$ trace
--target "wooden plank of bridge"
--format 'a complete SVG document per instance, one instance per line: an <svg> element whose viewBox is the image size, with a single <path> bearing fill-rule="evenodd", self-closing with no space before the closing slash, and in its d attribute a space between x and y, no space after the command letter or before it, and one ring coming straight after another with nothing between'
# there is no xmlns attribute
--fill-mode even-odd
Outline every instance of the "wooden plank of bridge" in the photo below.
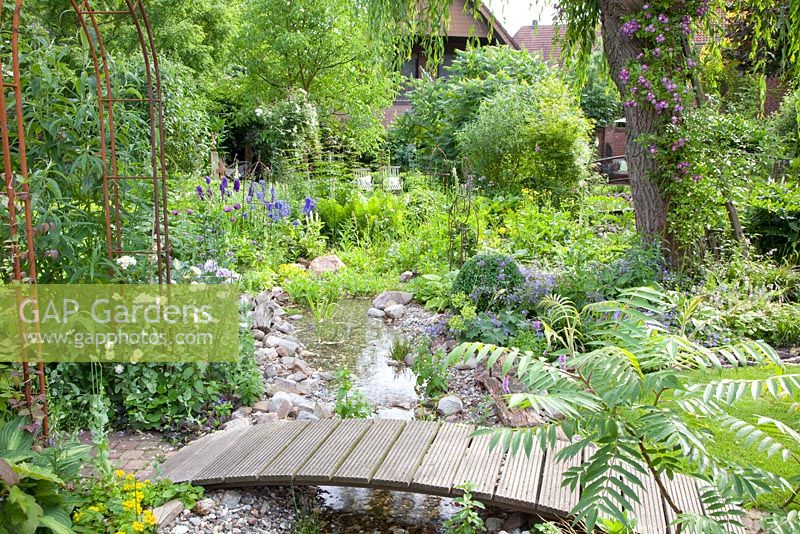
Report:
<svg viewBox="0 0 800 534"><path fill-rule="evenodd" d="M242 432L238 431L212 433L207 440L200 440L187 447L171 458L162 476L169 478L176 482L191 481L198 470L218 456L227 446L236 441Z"/></svg>
<svg viewBox="0 0 800 534"><path fill-rule="evenodd" d="M240 437L235 446L214 462L207 465L197 472L194 479L196 483L203 485L221 484L229 474L242 460L264 444L275 430L272 424L264 424L248 428L246 433Z"/></svg>
<svg viewBox="0 0 800 534"><path fill-rule="evenodd" d="M470 434L474 431L474 426L452 425L442 425L435 439L422 462L418 471L414 477L411 486L416 491L436 491L450 493L453 487L453 482L470 443Z"/></svg>
<svg viewBox="0 0 800 534"><path fill-rule="evenodd" d="M370 482L374 474L380 466L390 447L401 433L406 423L398 420L378 420L370 426L366 433L352 452L342 464L333 476L333 480L345 484L358 484L365 485Z"/></svg>
<svg viewBox="0 0 800 534"><path fill-rule="evenodd" d="M635 491L639 499L639 503L633 502L632 515L638 519L636 531L641 534L665 534L668 530L668 521L665 513L663 499L655 479L649 471L646 475L638 476L643 483L643 487L636 487Z"/></svg>
<svg viewBox="0 0 800 534"><path fill-rule="evenodd" d="M284 451L288 449L310 423L306 421L283 424L270 424L269 426L273 429L262 443L248 454L243 456L224 479L225 484L258 481L257 475L279 455Z"/></svg>
<svg viewBox="0 0 800 534"><path fill-rule="evenodd" d="M542 480L537 505L537 511L550 514L556 515L572 509L577 503L579 499L578 488L572 489L562 486L563 474L570 468L580 465L582 453L562 461L556 461L556 455L570 444L568 442L557 440L553 448L549 448L546 452Z"/></svg>
<svg viewBox="0 0 800 534"><path fill-rule="evenodd" d="M295 473L299 470L309 458L315 454L340 423L341 419L325 419L317 422L309 427L293 441L291 447L288 447L268 464L264 469L260 471L258 477L258 481L282 481L291 482ZM320 455L325 455L329 452L323 449Z"/></svg>
<svg viewBox="0 0 800 534"><path fill-rule="evenodd" d="M492 436L482 435L473 437L453 483L453 487L468 483L472 485L474 496L490 500L494 495L499 471L505 454L500 447L495 447L490 450L489 444Z"/></svg>
<svg viewBox="0 0 800 534"><path fill-rule="evenodd" d="M515 452L509 451L502 467L498 485L493 501L527 508L531 510L535 509L539 487L541 480L544 454L540 447L532 447L530 455L526 454L525 449L521 447Z"/></svg>
<svg viewBox="0 0 800 534"><path fill-rule="evenodd" d="M674 478L670 480L666 475L662 475L662 480L668 491L672 499L682 512L703 515L704 511L698 490L694 479L685 475L679 474L675 474ZM667 520L670 524L675 520L676 514L669 505L665 503L667 512ZM669 530L674 531L674 527Z"/></svg>
<svg viewBox="0 0 800 534"><path fill-rule="evenodd" d="M376 485L387 485L392 487L409 485L421 463L430 445L438 432L440 423L433 421L410 421L406 425L402 433L392 446L371 482Z"/></svg>
<svg viewBox="0 0 800 534"><path fill-rule="evenodd" d="M337 427L324 444L324 454L317 454L310 458L296 474L295 483L325 483L330 482L335 472L348 457L365 435L373 423L373 419L346 419Z"/></svg>

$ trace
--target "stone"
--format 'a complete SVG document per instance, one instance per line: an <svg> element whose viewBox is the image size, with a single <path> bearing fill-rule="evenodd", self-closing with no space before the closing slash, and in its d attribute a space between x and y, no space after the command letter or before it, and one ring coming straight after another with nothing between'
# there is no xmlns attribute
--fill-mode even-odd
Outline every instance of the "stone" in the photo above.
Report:
<svg viewBox="0 0 800 534"><path fill-rule="evenodd" d="M276 329L280 332L286 334L291 334L295 332L296 331L296 327L290 323L288 322L284 322L277 325Z"/></svg>
<svg viewBox="0 0 800 534"><path fill-rule="evenodd" d="M378 409L376 418L381 419L391 419L408 421L414 419L414 412L412 411L394 407L392 408L386 408L382 407Z"/></svg>
<svg viewBox="0 0 800 534"><path fill-rule="evenodd" d="M335 375L331 372L324 371L319 373L320 378L326 381L331 381L335 379Z"/></svg>
<svg viewBox="0 0 800 534"><path fill-rule="evenodd" d="M201 516L205 516L211 513L214 509L216 505L215 501L211 498L207 497L197 501L191 511L196 514Z"/></svg>
<svg viewBox="0 0 800 534"><path fill-rule="evenodd" d="M369 317L378 318L382 318L386 316L386 314L383 310L373 307L372 307L367 310L367 314Z"/></svg>
<svg viewBox="0 0 800 534"><path fill-rule="evenodd" d="M319 381L317 380L307 378L307 379L300 382L296 382L298 389L298 394L303 395L308 395L316 392L319 388Z"/></svg>
<svg viewBox="0 0 800 534"><path fill-rule="evenodd" d="M293 404L287 394L283 392L279 392L269 400L268 412L276 414L278 419L286 418L292 408Z"/></svg>
<svg viewBox="0 0 800 534"><path fill-rule="evenodd" d="M293 321L303 320L303 315L299 314L295 314L290 316L289 315L289 319Z"/></svg>
<svg viewBox="0 0 800 534"><path fill-rule="evenodd" d="M245 417L250 414L253 410L252 407L244 406L242 406L232 413L232 417L236 418L240 418Z"/></svg>
<svg viewBox="0 0 800 534"><path fill-rule="evenodd" d="M178 525L171 530L172 534L187 534L190 530L188 526L184 525Z"/></svg>
<svg viewBox="0 0 800 534"><path fill-rule="evenodd" d="M413 297L411 293L399 291L385 291L374 299L372 304L374 308L384 310L388 306L390 302L394 302L395 304L406 305L410 303Z"/></svg>
<svg viewBox="0 0 800 534"><path fill-rule="evenodd" d="M395 304L385 308L384 311L387 317L394 320L402 318L405 314L406 310L405 306L401 304Z"/></svg>
<svg viewBox="0 0 800 534"><path fill-rule="evenodd" d="M242 496L240 492L236 490L229 489L224 492L221 498L221 503L228 508L233 508L239 505Z"/></svg>
<svg viewBox="0 0 800 534"><path fill-rule="evenodd" d="M292 364L291 369L297 372L301 372L307 376L312 374L313 372L308 364L302 359L296 358Z"/></svg>
<svg viewBox="0 0 800 534"><path fill-rule="evenodd" d="M416 359L416 354L414 353L410 353L405 356L404 361L405 364L410 367L413 365Z"/></svg>
<svg viewBox="0 0 800 534"><path fill-rule="evenodd" d="M278 356L276 349L272 347L267 348L263 348L256 351L256 359L263 361L270 361L275 360Z"/></svg>
<svg viewBox="0 0 800 534"><path fill-rule="evenodd" d="M267 387L267 395L272 396L280 392L296 394L304 394L302 389L300 383L278 377Z"/></svg>
<svg viewBox="0 0 800 534"><path fill-rule="evenodd" d="M279 419L276 413L256 413L254 420L255 425L275 423L278 422Z"/></svg>
<svg viewBox="0 0 800 534"><path fill-rule="evenodd" d="M335 255L327 255L325 256L321 256L311 261L308 268L309 271L318 274L329 272L336 272L346 267L342 260Z"/></svg>
<svg viewBox="0 0 800 534"><path fill-rule="evenodd" d="M283 348L290 356L297 352L299 348L299 344L295 341L289 339L276 336L268 336L265 342L266 346L277 348L275 349Z"/></svg>
<svg viewBox="0 0 800 534"><path fill-rule="evenodd" d="M287 380L292 380L296 382L302 382L302 381L307 379L308 378L306 374L298 371L287 376Z"/></svg>
<svg viewBox="0 0 800 534"><path fill-rule="evenodd" d="M437 413L442 416L446 417L461 412L463 409L463 403L459 397L455 395L449 395L439 399L437 406Z"/></svg>
<svg viewBox="0 0 800 534"><path fill-rule="evenodd" d="M184 507L181 501L176 499L167 502L162 505L152 509L156 519L156 525L162 529L171 523L184 511Z"/></svg>
<svg viewBox="0 0 800 534"><path fill-rule="evenodd" d="M293 407L298 409L300 411L305 411L313 413L315 409L315 402L301 395L293 395L289 394L289 399Z"/></svg>
<svg viewBox="0 0 800 534"><path fill-rule="evenodd" d="M465 361L461 361L454 366L458 370L475 370L478 364L478 361L476 357L472 357Z"/></svg>
<svg viewBox="0 0 800 534"><path fill-rule="evenodd" d="M310 412L304 411L300 411L297 415L296 420L300 421L301 420L317 421L320 418Z"/></svg>
<svg viewBox="0 0 800 534"><path fill-rule="evenodd" d="M313 411L314 415L318 417L319 419L323 419L332 417L332 412L331 408L327 405L319 402L315 402Z"/></svg>
<svg viewBox="0 0 800 534"><path fill-rule="evenodd" d="M399 275L399 281L402 283L406 283L408 282L416 276L416 273L412 271L405 271Z"/></svg>
<svg viewBox="0 0 800 534"><path fill-rule="evenodd" d="M223 427L224 430L233 430L247 427L251 426L249 419L241 418L234 418L224 424Z"/></svg>
<svg viewBox="0 0 800 534"><path fill-rule="evenodd" d="M269 412L269 401L267 400L261 400L253 404L252 408L254 412Z"/></svg>
<svg viewBox="0 0 800 534"><path fill-rule="evenodd" d="M295 359L296 358L288 356L284 356L286 357L282 357L281 356L280 363L288 368L292 368L294 365Z"/></svg>
<svg viewBox="0 0 800 534"><path fill-rule="evenodd" d="M268 303L264 303L257 306L253 312L252 317L252 327L257 330L268 331L271 329L274 314Z"/></svg>
<svg viewBox="0 0 800 534"><path fill-rule="evenodd" d="M484 522L485 528L491 533L497 533L503 530L503 526L504 522L503 519L496 517L488 517Z"/></svg>
<svg viewBox="0 0 800 534"><path fill-rule="evenodd" d="M253 336L256 341L262 341L266 336L265 332L264 331L255 329L257 330L253 330Z"/></svg>

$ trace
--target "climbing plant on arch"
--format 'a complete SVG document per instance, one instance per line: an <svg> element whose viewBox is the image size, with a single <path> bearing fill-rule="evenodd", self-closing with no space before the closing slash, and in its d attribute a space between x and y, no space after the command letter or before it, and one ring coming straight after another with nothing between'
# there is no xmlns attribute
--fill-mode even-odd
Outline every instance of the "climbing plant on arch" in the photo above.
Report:
<svg viewBox="0 0 800 534"><path fill-rule="evenodd" d="M91 61L97 100L98 152L103 177L95 186L102 189L106 256L111 263L123 256L144 257L159 284L170 282L170 251L168 225L164 125L164 106L158 58L150 22L142 0L116 0L109 1L69 0ZM37 284L35 237L49 230L49 225L37 223L32 207L32 170L29 165L25 134L26 130L24 94L20 63L21 19L24 1L0 2L0 31L9 44L0 49L0 132L3 155L3 178L0 188L1 216L7 218L8 236L1 236L11 259L11 279L19 283ZM144 65L145 91L140 95L116 94L113 86L112 66L103 38L103 20L110 17L127 19L135 31ZM121 161L115 117L123 106L145 106L149 133L149 150L147 161L133 163ZM45 373L43 363L37 359L35 347L24 347L22 383L26 408L32 416L34 427L40 423L44 437L48 434ZM147 228L146 247L131 248L129 235L133 229L123 227L124 185L129 180L150 187L152 225ZM34 372L28 362L36 363Z"/></svg>

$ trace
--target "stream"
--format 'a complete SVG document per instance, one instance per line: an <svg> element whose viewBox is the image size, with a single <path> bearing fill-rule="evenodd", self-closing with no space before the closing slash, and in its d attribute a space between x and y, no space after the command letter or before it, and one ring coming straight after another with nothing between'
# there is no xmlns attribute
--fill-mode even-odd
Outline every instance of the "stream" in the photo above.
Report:
<svg viewBox="0 0 800 534"><path fill-rule="evenodd" d="M420 399L414 389L416 377L411 370L404 366L396 367L390 364L389 356L392 345L398 334L382 320L368 317L369 300L347 299L339 302L332 318L318 323L308 316L298 323L297 337L317 356L308 358L308 363L321 371L335 372L345 367L354 373L354 386L363 393L372 407L411 407ZM390 532L389 526L398 526L415 533L436 532L458 509L451 499L411 493L370 489L322 486L319 491L326 508L348 518L346 532Z"/></svg>

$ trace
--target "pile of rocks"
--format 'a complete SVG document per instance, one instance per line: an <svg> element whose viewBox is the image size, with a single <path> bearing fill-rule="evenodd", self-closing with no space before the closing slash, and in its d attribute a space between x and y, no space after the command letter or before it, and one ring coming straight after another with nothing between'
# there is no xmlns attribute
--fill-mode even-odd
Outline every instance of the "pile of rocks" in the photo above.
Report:
<svg viewBox="0 0 800 534"><path fill-rule="evenodd" d="M253 424L263 424L287 418L314 420L331 416L331 396L323 384L335 378L331 373L319 372L308 364L306 359L315 355L293 336L296 329L293 323L303 317L298 315L289 316L283 307L289 302L289 295L279 286L263 292L253 299L243 296L246 305L252 307L252 328L256 350L255 354L265 381L267 398L255 403L252 407L243 407L234 412L232 420L225 424L225 429L236 428Z"/></svg>
<svg viewBox="0 0 800 534"><path fill-rule="evenodd" d="M379 318L384 318L395 321L401 319L406 313L406 307L411 303L413 296L411 293L400 291L385 291L373 300L372 307L368 309L367 313L370 317Z"/></svg>

